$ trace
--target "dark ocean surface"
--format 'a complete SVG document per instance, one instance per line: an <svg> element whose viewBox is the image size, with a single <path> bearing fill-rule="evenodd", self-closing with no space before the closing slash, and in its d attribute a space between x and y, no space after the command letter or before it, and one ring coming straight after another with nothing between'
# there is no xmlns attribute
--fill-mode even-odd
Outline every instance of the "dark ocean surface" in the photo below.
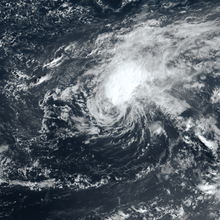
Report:
<svg viewBox="0 0 220 220"><path fill-rule="evenodd" d="M125 0L121 1L109 0L47 0L43 1L27 0L17 1L1 0L0 7L0 219L7 220L129 220L133 219L160 220L176 219L187 220L220 220L220 215L220 32L220 1L184 0Z"/></svg>

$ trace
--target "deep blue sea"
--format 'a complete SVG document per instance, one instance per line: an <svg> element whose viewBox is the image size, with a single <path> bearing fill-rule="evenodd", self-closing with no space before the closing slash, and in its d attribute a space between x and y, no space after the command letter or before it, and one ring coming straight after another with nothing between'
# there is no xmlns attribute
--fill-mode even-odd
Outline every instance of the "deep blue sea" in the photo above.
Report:
<svg viewBox="0 0 220 220"><path fill-rule="evenodd" d="M220 45L220 1L190 0L51 0L40 1L31 0L0 0L0 219L7 220L177 220L220 220Z"/></svg>

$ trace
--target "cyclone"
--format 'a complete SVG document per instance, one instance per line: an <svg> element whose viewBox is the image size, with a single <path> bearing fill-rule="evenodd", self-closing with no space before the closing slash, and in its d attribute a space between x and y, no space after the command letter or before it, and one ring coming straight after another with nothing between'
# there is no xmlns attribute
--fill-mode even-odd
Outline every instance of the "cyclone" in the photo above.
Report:
<svg viewBox="0 0 220 220"><path fill-rule="evenodd" d="M97 120L107 125L112 125L120 120L125 121L129 114L133 114L135 110L139 109L131 105L135 103L138 105L137 96L135 99L135 92L137 95L138 91L143 84L143 80L145 79L145 74L138 66L134 64L124 63L123 65L113 69L113 73L110 73L106 78L108 79L103 80L98 87L97 91L93 98L88 102L88 106L91 112ZM129 107L132 112L128 113L128 112ZM144 92L143 89L142 87L142 92Z"/></svg>
<svg viewBox="0 0 220 220"><path fill-rule="evenodd" d="M170 62L174 62L182 46L182 42L176 42L174 47L173 38L163 36L165 31L161 28L152 28L143 26L128 34L123 36L123 42L121 42L115 47L114 56L108 64L100 67L101 74L96 73L93 81L98 82L92 91L92 95L88 100L87 105L90 112L100 125L107 127L112 126L119 122L120 125L133 122L141 118L146 118L146 112L153 103L166 112L172 112L173 116L180 114L191 106L185 102L175 98L169 91L176 86L190 81L195 74L194 72L180 65L171 68ZM208 31L201 28L197 30L201 34ZM188 30L192 28L189 24ZM179 34L177 30L176 39ZM172 27L169 31L173 31Z"/></svg>
<svg viewBox="0 0 220 220"><path fill-rule="evenodd" d="M0 199L0 217L9 220L42 220L81 219L85 220L176 219L219 219L220 171L220 85L220 5L219 1L143 0L123 0L116 3L105 0L71 1L63 0L38 2L25 0L16 2L9 0L2 0L0 22L1 26L0 51L0 140L0 190L2 195Z"/></svg>

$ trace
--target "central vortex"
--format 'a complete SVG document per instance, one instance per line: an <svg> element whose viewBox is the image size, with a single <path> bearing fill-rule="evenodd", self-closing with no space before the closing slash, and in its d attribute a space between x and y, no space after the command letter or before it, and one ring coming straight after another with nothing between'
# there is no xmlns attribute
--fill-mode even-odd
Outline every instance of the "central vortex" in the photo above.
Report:
<svg viewBox="0 0 220 220"><path fill-rule="evenodd" d="M117 68L114 74L110 75L108 80L105 86L105 96L111 101L113 105L117 105L115 106L121 105L130 100L134 92L137 87L143 84L146 79L146 73L141 66L131 62L132 63L125 63L118 67Z"/></svg>

